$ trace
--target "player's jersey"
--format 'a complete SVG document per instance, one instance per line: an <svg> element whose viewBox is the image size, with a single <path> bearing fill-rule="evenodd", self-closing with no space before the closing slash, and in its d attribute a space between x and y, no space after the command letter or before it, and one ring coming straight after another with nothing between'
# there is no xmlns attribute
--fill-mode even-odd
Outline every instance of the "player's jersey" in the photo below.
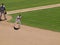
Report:
<svg viewBox="0 0 60 45"><path fill-rule="evenodd" d="M16 20L20 20L21 18L21 16L17 16Z"/></svg>
<svg viewBox="0 0 60 45"><path fill-rule="evenodd" d="M0 11L4 11L5 10L5 6L0 6Z"/></svg>
<svg viewBox="0 0 60 45"><path fill-rule="evenodd" d="M17 16L17 19L21 19L21 15L20 17L18 16Z"/></svg>
<svg viewBox="0 0 60 45"><path fill-rule="evenodd" d="M21 16L17 16L16 20L16 24L17 23L21 24Z"/></svg>

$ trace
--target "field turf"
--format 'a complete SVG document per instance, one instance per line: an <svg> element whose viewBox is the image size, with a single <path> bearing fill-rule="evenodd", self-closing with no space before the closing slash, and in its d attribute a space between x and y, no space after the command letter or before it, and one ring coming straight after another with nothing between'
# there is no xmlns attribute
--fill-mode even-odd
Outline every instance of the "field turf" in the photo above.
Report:
<svg viewBox="0 0 60 45"><path fill-rule="evenodd" d="M60 32L60 7L57 8L47 9L34 11L21 13L22 17L22 24L30 26L39 28L44 29L55 31L56 31ZM12 22L15 22L15 19L17 15L20 15L18 14L14 14L10 15L14 18L10 21Z"/></svg>
<svg viewBox="0 0 60 45"><path fill-rule="evenodd" d="M60 0L0 0L0 4L3 3L6 5L6 9L9 10L14 10L18 9L27 8L39 6L45 5L54 4L60 3Z"/></svg>

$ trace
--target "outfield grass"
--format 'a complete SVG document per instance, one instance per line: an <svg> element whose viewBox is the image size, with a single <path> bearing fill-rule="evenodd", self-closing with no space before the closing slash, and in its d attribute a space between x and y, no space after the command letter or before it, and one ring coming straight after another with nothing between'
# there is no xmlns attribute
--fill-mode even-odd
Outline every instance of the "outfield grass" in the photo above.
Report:
<svg viewBox="0 0 60 45"><path fill-rule="evenodd" d="M30 26L37 27L42 29L46 29L54 31L56 31L60 32L60 7L57 8L47 9L34 11L30 12L26 12L22 13L22 24ZM14 18L10 21L13 22L14 22L16 17L18 14L14 14L10 15Z"/></svg>
<svg viewBox="0 0 60 45"><path fill-rule="evenodd" d="M12 10L19 9L32 7L45 5L52 4L60 3L60 0L0 0L0 4L1 3L3 2L6 6L7 10Z"/></svg>

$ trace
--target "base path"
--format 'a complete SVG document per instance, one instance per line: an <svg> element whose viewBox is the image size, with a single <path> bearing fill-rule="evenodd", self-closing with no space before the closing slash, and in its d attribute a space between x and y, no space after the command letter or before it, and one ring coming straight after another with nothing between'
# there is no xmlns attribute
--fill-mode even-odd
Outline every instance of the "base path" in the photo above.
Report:
<svg viewBox="0 0 60 45"><path fill-rule="evenodd" d="M55 4L51 5L41 6L31 8L23 9L16 10L10 11L8 11L8 14L12 14L16 13L25 12L37 10L39 10L51 8L60 7L60 4Z"/></svg>
<svg viewBox="0 0 60 45"><path fill-rule="evenodd" d="M55 32L47 30L36 28L28 26L22 25L21 24L21 29L17 30L14 30L13 27L14 24L6 22L12 18L11 16L7 16L8 20L0 22L0 45L60 45L60 33L59 32ZM10 11L9 14L12 14Z"/></svg>

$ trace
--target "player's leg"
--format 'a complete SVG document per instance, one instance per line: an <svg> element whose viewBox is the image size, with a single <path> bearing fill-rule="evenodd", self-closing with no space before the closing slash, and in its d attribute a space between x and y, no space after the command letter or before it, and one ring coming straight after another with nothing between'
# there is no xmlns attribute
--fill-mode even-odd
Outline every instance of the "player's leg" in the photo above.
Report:
<svg viewBox="0 0 60 45"><path fill-rule="evenodd" d="M16 30L20 29L20 25L18 24L14 24L13 28ZM16 28L16 26L17 26L17 27Z"/></svg>
<svg viewBox="0 0 60 45"><path fill-rule="evenodd" d="M2 19L1 20L2 15L2 12L0 12L0 22Z"/></svg>
<svg viewBox="0 0 60 45"><path fill-rule="evenodd" d="M18 26L19 30L21 28L19 23Z"/></svg>
<svg viewBox="0 0 60 45"><path fill-rule="evenodd" d="M7 20L6 15L4 12L4 19Z"/></svg>
<svg viewBox="0 0 60 45"><path fill-rule="evenodd" d="M17 20L16 23L19 29L20 29L21 25L20 20Z"/></svg>
<svg viewBox="0 0 60 45"><path fill-rule="evenodd" d="M21 21L19 19L18 23L18 27L21 28Z"/></svg>
<svg viewBox="0 0 60 45"><path fill-rule="evenodd" d="M4 19L7 20L5 13L4 15Z"/></svg>

